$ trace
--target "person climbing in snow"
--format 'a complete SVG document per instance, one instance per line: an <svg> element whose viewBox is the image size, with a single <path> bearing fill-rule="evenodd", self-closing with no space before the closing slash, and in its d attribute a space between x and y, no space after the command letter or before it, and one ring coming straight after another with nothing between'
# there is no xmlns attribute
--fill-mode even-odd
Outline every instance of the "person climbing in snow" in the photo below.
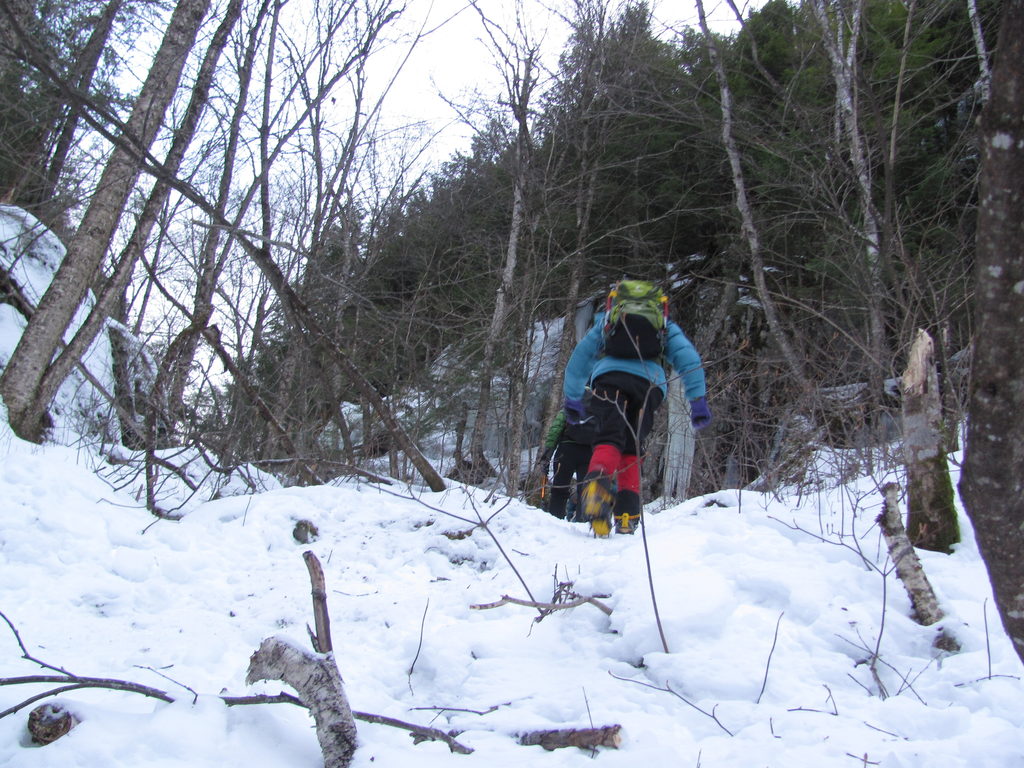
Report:
<svg viewBox="0 0 1024 768"><path fill-rule="evenodd" d="M561 409L555 417L545 439L545 449L540 458L539 465L546 475L548 465L553 460L553 473L548 505L548 512L558 518L566 519L569 499L574 495L577 500L577 507L571 518L571 522L587 522L578 515L579 489L589 468L596 421L591 417L584 417L576 423L568 423L565 410Z"/></svg>
<svg viewBox="0 0 1024 768"><path fill-rule="evenodd" d="M667 390L666 363L680 376L690 406L692 426L698 431L711 424L712 416L706 400L706 384L701 358L678 324L668 318L668 299L652 282L622 279L609 293L604 312L598 313L590 330L576 345L566 368L563 390L567 423L580 423L590 415L596 422L594 446L581 492L580 507L596 536L608 537L614 517L616 533L634 534L640 520L641 509L640 488L642 449ZM589 407L584 406L583 396L590 389Z"/></svg>

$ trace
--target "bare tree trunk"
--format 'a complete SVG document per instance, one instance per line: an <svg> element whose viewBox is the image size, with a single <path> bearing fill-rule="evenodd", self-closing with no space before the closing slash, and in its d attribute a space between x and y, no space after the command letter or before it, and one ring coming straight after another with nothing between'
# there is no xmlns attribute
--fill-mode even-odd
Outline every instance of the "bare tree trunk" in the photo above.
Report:
<svg viewBox="0 0 1024 768"><path fill-rule="evenodd" d="M517 353L511 362L509 378L507 442L505 448L505 483L506 493L511 496L517 496L533 465L528 461L524 468L523 455L523 445L527 406L527 397L531 383L535 379L532 375L531 356L532 345L528 342L531 337L532 313L522 306L515 316L514 326L516 337L527 341L517 347ZM530 289L526 286L521 292L521 297L527 295Z"/></svg>
<svg viewBox="0 0 1024 768"><path fill-rule="evenodd" d="M582 275L590 241L592 215L597 186L596 155L612 119L612 112L598 103L606 58L606 20L607 6L600 2L578 2L572 23L574 34L581 42L581 60L576 72L579 78L579 99L571 127L579 129L578 139L573 147L571 135L566 137L566 142L578 156L580 165L576 179L575 198L575 247L569 257L569 278L565 296L565 309L562 334L554 367L551 387L542 422L542 435L546 435L556 415L563 405L563 388L565 368L578 340L577 322L580 312L580 296L582 288ZM589 42L589 47L583 49L583 41Z"/></svg>
<svg viewBox="0 0 1024 768"><path fill-rule="evenodd" d="M882 276L884 272L880 239L880 216L873 198L871 168L861 128L855 87L856 79L857 54L864 0L853 0L851 16L848 21L840 4L832 4L837 10L834 30L828 15L827 0L813 0L813 9L822 33L822 39L829 57L836 90L837 116L838 129L846 144L846 151L856 185L861 215L860 234L864 244L866 272L868 283L863 293L867 309L869 346L874 370L872 396L877 398L882 390L882 365L891 358L886 345L883 300L886 294Z"/></svg>
<svg viewBox="0 0 1024 768"><path fill-rule="evenodd" d="M690 413L681 382L678 377L674 377L668 384L667 411L667 443L664 455L663 495L666 500L682 500L686 498L692 470L695 447L695 433L690 422Z"/></svg>
<svg viewBox="0 0 1024 768"><path fill-rule="evenodd" d="M740 155L733 133L733 114L732 95L716 42L709 29L702 0L697 0L698 15L706 46L715 71L720 93L722 117L722 141L728 157L732 174L736 206L741 218L741 229L749 250L752 277L773 339L791 372L806 392L809 388L808 379L801 359L792 345L780 319L775 302L767 286L759 234L748 198Z"/></svg>
<svg viewBox="0 0 1024 768"><path fill-rule="evenodd" d="M952 553L952 545L960 541L960 532L941 430L942 416L932 338L923 330L919 330L910 354L910 360L902 378L903 443L907 474L908 514L907 528L910 541L918 548L947 553Z"/></svg>
<svg viewBox="0 0 1024 768"><path fill-rule="evenodd" d="M488 422L487 415L491 405L492 383L495 371L495 355L500 335L505 328L505 322L508 314L507 297L511 289L518 257L518 249L519 237L523 219L523 203L522 180L517 173L517 179L514 185L514 196L510 230L503 273L496 297L494 312L485 342L483 360L481 364L481 381L475 420L470 445L470 460L475 467L482 467L486 466L483 448Z"/></svg>
<svg viewBox="0 0 1024 768"><path fill-rule="evenodd" d="M989 57L978 13L976 0L967 0L967 7L979 65L979 85L981 92L982 100L987 103L990 97L991 87L991 72L989 64Z"/></svg>
<svg viewBox="0 0 1024 768"><path fill-rule="evenodd" d="M505 55L507 92L517 128L511 221L501 280L496 296L495 305L485 342L480 374L481 378L476 417L470 442L470 459L475 469L486 467L483 445L488 423L487 415L490 408L492 383L495 370L495 356L500 336L504 328L508 314L507 304L518 262L520 237L525 214L525 192L530 161L529 103L535 84L535 66L536 48L528 48L522 55L517 51L515 60Z"/></svg>
<svg viewBox="0 0 1024 768"><path fill-rule="evenodd" d="M192 316L190 323L171 344L161 366L168 371L166 402L169 420L183 411L183 399L189 373L199 346L200 335L213 315L213 299L224 261L226 249L221 249L221 228L211 226L205 233L201 250L201 263L194 293ZM224 217L231 191L238 148L241 138L241 124L246 112L260 30L267 13L270 0L264 0L251 24L246 47L237 71L238 96L226 134L227 143L223 157L223 163L215 206L219 218ZM242 201L235 221L240 221L248 207L248 201Z"/></svg>
<svg viewBox="0 0 1024 768"><path fill-rule="evenodd" d="M74 366L81 360L98 334L125 290L160 212L167 200L170 190L168 184L157 181L146 201L128 243L117 260L114 273L99 296L88 317L69 343L45 370L39 385L39 401L49 404ZM241 0L231 1L205 55L182 122L176 131L164 165L168 172L177 173L187 150L195 135L202 114L206 106L216 67L231 31L240 16ZM157 399L149 407L163 409L164 400L159 393L154 393Z"/></svg>
<svg viewBox="0 0 1024 768"><path fill-rule="evenodd" d="M982 114L979 144L982 153L979 193L975 313L975 340L965 454L960 490L987 568L1002 621L1019 657L1024 660L1024 531L1024 440L1024 348L1020 326L1024 311L1024 199L1024 53L1024 0L1008 0L1004 5L990 99Z"/></svg>
<svg viewBox="0 0 1024 768"><path fill-rule="evenodd" d="M77 89L84 93L90 89L103 52L106 48L115 19L124 4L124 0L112 0L105 4L97 19L89 39L70 74ZM66 163L79 122L81 106L76 104L70 104L65 118L55 141L41 189L37 193L39 203L48 200L56 194L57 186Z"/></svg>
<svg viewBox="0 0 1024 768"><path fill-rule="evenodd" d="M48 367L103 261L130 194L140 173L140 164L136 155L117 144L106 164L97 189L69 246L68 253L40 302L32 321L28 324L0 380L0 391L8 408L9 421L15 432L25 439L40 441L45 428L44 421L49 402L40 391L40 385ZM209 0L180 0L172 14L168 28L125 127L126 136L138 150L148 151L160 128L167 108L179 83L185 62L209 6Z"/></svg>

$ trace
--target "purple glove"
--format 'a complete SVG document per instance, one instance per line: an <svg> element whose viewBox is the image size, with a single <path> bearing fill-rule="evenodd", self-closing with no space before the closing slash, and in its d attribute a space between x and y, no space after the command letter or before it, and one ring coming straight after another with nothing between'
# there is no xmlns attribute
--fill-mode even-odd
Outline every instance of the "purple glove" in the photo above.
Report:
<svg viewBox="0 0 1024 768"><path fill-rule="evenodd" d="M574 425L580 424L586 417L586 411L582 401L567 397L565 399L564 408L566 415L566 423Z"/></svg>
<svg viewBox="0 0 1024 768"><path fill-rule="evenodd" d="M694 429L698 431L708 426L712 420L712 415L706 401L706 397L700 397L690 402L691 416L691 422Z"/></svg>

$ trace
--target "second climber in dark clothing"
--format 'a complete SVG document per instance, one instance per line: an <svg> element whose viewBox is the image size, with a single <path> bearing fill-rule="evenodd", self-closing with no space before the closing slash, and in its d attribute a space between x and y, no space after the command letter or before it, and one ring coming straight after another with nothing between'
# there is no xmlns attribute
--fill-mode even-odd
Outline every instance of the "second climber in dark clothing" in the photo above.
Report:
<svg viewBox="0 0 1024 768"><path fill-rule="evenodd" d="M595 433L596 420L587 416L577 423L567 423L565 410L560 409L548 431L540 463L545 472L549 462L553 461L553 473L548 505L548 512L558 518L565 519L567 515L567 508L570 497L579 498L578 488L587 473L592 452L592 443ZM573 515L573 521L584 519Z"/></svg>

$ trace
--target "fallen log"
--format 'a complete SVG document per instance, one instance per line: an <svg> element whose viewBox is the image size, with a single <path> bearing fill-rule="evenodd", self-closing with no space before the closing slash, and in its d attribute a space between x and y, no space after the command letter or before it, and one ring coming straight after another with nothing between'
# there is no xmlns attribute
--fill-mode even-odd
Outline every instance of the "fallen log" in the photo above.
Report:
<svg viewBox="0 0 1024 768"><path fill-rule="evenodd" d="M527 746L538 745L549 751L559 748L574 747L585 749L593 749L598 747L617 748L621 745L621 725L612 725L598 728L546 730L523 733L518 736L518 743Z"/></svg>
<svg viewBox="0 0 1024 768"><path fill-rule="evenodd" d="M899 486L894 483L888 483L882 488L884 499L882 510L877 519L885 539L890 557L894 564L897 574L911 601L915 621L924 626L930 626L940 621L944 616L933 589L903 524L898 500ZM959 650L959 643L941 628L933 645L944 650Z"/></svg>
<svg viewBox="0 0 1024 768"><path fill-rule="evenodd" d="M246 681L250 685L257 681L272 680L282 681L294 689L303 703L310 711L314 718L317 736L323 756L325 768L348 768L358 743L355 722L344 689L342 679L332 654L316 654L297 647L286 638L274 636L264 640L257 651L251 656Z"/></svg>

